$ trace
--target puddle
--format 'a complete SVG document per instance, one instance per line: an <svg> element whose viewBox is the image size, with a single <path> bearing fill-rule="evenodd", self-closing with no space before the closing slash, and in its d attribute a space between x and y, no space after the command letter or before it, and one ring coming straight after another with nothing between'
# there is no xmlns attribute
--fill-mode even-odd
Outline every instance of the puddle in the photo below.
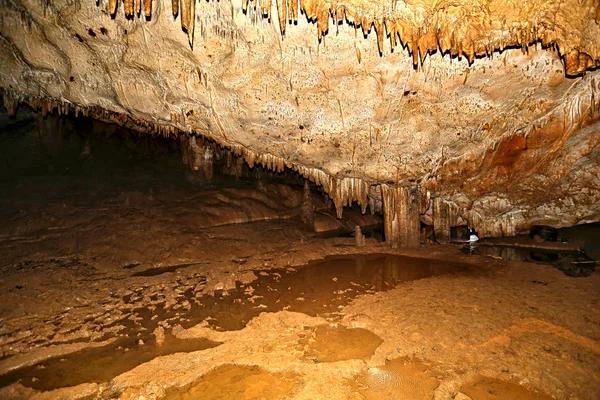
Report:
<svg viewBox="0 0 600 400"><path fill-rule="evenodd" d="M165 299L159 294L151 297L153 304L133 309L123 308L123 317L102 326L116 331L102 339L118 336L117 342L108 346L83 350L60 358L49 359L42 363L0 376L0 388L18 380L25 386L41 390L49 390L89 382L104 382L160 355L202 350L219 344L201 339L197 341L180 340L168 336L162 347L157 346L152 332L158 327L159 321L173 327L179 323L185 330L206 320L215 330L242 330L250 320L263 312L294 311L313 316L322 316L330 320L338 320L340 309L361 294L389 290L399 283L443 274L460 273L479 273L471 267L462 264L391 255L374 254L356 256L330 257L299 267L255 272L259 278L247 285L238 282L234 290L196 297L192 290L181 293L174 307L165 308ZM334 359L338 350L341 357L362 358L370 356L379 343L374 334L363 330L333 331L318 331L313 357L323 362ZM331 342L344 342L349 347L363 347L368 354L348 355L353 350L341 348L334 351ZM169 272L159 268L141 272L140 276ZM131 294L123 298L127 303L134 302ZM140 338L147 344L140 347L137 343ZM206 278L198 277L199 284ZM185 267L177 265L163 268Z"/></svg>
<svg viewBox="0 0 600 400"><path fill-rule="evenodd" d="M299 343L306 346L304 354L304 358L313 360L316 362L332 362L345 360L360 359L367 360L383 342L380 337L365 329L359 328L334 327L326 325L324 326L319 326L315 329L313 338L302 339Z"/></svg>
<svg viewBox="0 0 600 400"><path fill-rule="evenodd" d="M492 378L482 377L471 382L467 383L460 388L460 391L475 400L501 400L508 399L531 400L550 400L553 398L548 396L531 392L519 385L513 383Z"/></svg>
<svg viewBox="0 0 600 400"><path fill-rule="evenodd" d="M471 247L465 246L461 251L466 254L474 254L499 258L509 261L515 261L535 263L549 265L560 270L566 275L574 277L586 277L591 275L595 268L595 262L587 257L585 253L577 251L563 251L527 248L504 246L480 245Z"/></svg>
<svg viewBox="0 0 600 400"><path fill-rule="evenodd" d="M247 285L238 284L234 290L200 298L190 298L192 306L187 318L179 322L185 327L190 327L209 317L208 323L217 330L240 330L253 318L264 312L273 312L288 310L302 313L312 316L321 316L331 319L346 305L359 295L389 290L399 283L443 274L475 272L473 268L462 264L393 255L372 254L368 255L327 257L323 260L315 261L297 268L256 271L258 279Z"/></svg>
<svg viewBox="0 0 600 400"><path fill-rule="evenodd" d="M354 385L364 400L394 399L413 400L432 399L438 383L426 366L417 360L395 359L389 361L383 366L368 368L368 370L359 376ZM474 400L479 398L473 397Z"/></svg>
<svg viewBox="0 0 600 400"><path fill-rule="evenodd" d="M28 367L19 369L8 374L0 376L0 388L19 380L22 385L43 391L48 391L64 387L68 387L90 382L100 383L109 381L115 377L157 357L182 352L192 352L214 347L220 344L203 338L195 339L178 339L171 335L166 335L164 343L160 346L155 344L152 337L148 337L147 343L142 345L138 344L139 338L121 338L106 346L85 349L67 355L48 359L41 363Z"/></svg>
<svg viewBox="0 0 600 400"><path fill-rule="evenodd" d="M239 400L262 399L288 399L295 391L301 381L297 375L290 372L280 373L271 373L257 366L250 366L227 364L219 367L205 374L196 382L184 389L171 390L162 400L217 400L234 399Z"/></svg>

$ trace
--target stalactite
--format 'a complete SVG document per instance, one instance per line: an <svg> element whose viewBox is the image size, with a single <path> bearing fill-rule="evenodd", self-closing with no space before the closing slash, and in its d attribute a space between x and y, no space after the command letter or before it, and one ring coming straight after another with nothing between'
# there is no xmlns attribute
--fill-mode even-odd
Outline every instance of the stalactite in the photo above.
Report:
<svg viewBox="0 0 600 400"><path fill-rule="evenodd" d="M522 215L521 211L513 211L497 216L481 216L476 210L469 210L466 216L469 225L475 228L478 232L484 236L499 237L513 236L518 233L517 228L518 222L522 220Z"/></svg>
<svg viewBox="0 0 600 400"><path fill-rule="evenodd" d="M4 106L6 107L9 117L15 117L16 115L17 110L19 102L17 98L12 91L3 91L3 98Z"/></svg>
<svg viewBox="0 0 600 400"><path fill-rule="evenodd" d="M152 9L152 0L144 0L144 15L148 18L151 17ZM139 0L137 1L140 2L141 2L142 0Z"/></svg>
<svg viewBox="0 0 600 400"><path fill-rule="evenodd" d="M317 10L318 0L300 0L300 6L301 10L305 13L307 18L312 21L316 20L317 16Z"/></svg>
<svg viewBox="0 0 600 400"><path fill-rule="evenodd" d="M329 28L329 6L327 3L319 2L317 6L317 20L318 40L321 41L324 34L328 32Z"/></svg>
<svg viewBox="0 0 600 400"><path fill-rule="evenodd" d="M341 5L334 4L333 6L332 4L332 14L334 17L336 28L338 24L343 23L345 18L345 7Z"/></svg>
<svg viewBox="0 0 600 400"><path fill-rule="evenodd" d="M392 248L403 247L418 247L420 242L420 213L422 197L420 186L404 187L398 187L382 184L381 186L383 202L384 220L384 226L386 241Z"/></svg>
<svg viewBox="0 0 600 400"><path fill-rule="evenodd" d="M234 161L233 166L233 170L234 176L238 179L241 177L244 170L244 166L245 162L242 158L237 157Z"/></svg>
<svg viewBox="0 0 600 400"><path fill-rule="evenodd" d="M300 0L287 0L288 17L293 23L297 23L298 15L298 1Z"/></svg>
<svg viewBox="0 0 600 400"><path fill-rule="evenodd" d="M417 29L405 17L384 11L377 16L374 11L369 11L359 8L356 4L340 5L335 2L328 2L321 0L276 0L279 26L282 37L286 34L288 20L296 24L299 16L299 9L304 11L308 20L317 24L317 35L320 42L329 29L329 17L333 18L336 25L343 20L356 27L360 26L365 36L374 28L379 52L383 56L383 41L387 33L390 38L391 51L395 50L399 38L402 45L406 46L413 59L414 67L422 64L426 55L440 49L441 53L460 57L465 56L471 64L478 55L489 55L494 51L501 51L509 46L520 45L525 48L539 39L545 47L558 43L559 54L564 58L566 74L570 76L582 75L585 71L600 67L600 60L597 54L587 54L580 48L568 48L561 46L561 37L556 31L546 27L541 23L531 23L527 21L519 25L508 26L504 23L502 27L503 40L493 43L480 37L486 32L474 33L473 25L478 22L462 21L449 21L445 11L439 9L432 13ZM187 32L189 43L192 48L195 22L195 0L172 0L172 12L174 16L181 15L181 28ZM123 0L125 15L129 18L134 16L134 7L140 17L141 0ZM271 18L272 3L267 0L255 0L255 9L259 10L263 17ZM582 4L588 18L595 18L596 22L600 22L600 6L588 7ZM152 0L144 0L144 14L148 19L151 14ZM116 14L117 0L109 0L110 15ZM247 13L249 0L242 0L242 9ZM362 58L357 47L357 58ZM250 18L255 18L256 14L252 12Z"/></svg>
<svg viewBox="0 0 600 400"><path fill-rule="evenodd" d="M342 178L334 179L330 186L329 193L335 205L336 211L338 218L342 218L344 206L351 206L353 202L357 202L360 206L363 214L366 212L366 208L369 203L368 194L369 196L369 185L364 181L362 179L349 177L351 178Z"/></svg>
<svg viewBox="0 0 600 400"><path fill-rule="evenodd" d="M456 225L459 213L459 208L455 203L449 202L439 197L433 198L433 221L435 237L438 242L445 243L450 241L450 228L455 225Z"/></svg>
<svg viewBox="0 0 600 400"><path fill-rule="evenodd" d="M193 47L193 37L195 22L195 0L180 0L181 16L180 14L181 21L181 25L183 29L187 32L189 42L191 47Z"/></svg>
<svg viewBox="0 0 600 400"><path fill-rule="evenodd" d="M207 182L212 181L214 164L213 158L213 148L204 139L193 137L189 137L185 135L180 136L182 160L184 164L188 166L190 170L199 173L203 182Z"/></svg>
<svg viewBox="0 0 600 400"><path fill-rule="evenodd" d="M312 228L314 224L314 206L312 196L311 186L309 180L305 180L304 183L303 194L303 198L301 208L301 218L303 222L307 225Z"/></svg>
<svg viewBox="0 0 600 400"><path fill-rule="evenodd" d="M376 20L374 25L375 27L377 38L378 47L380 54L383 54L383 39L384 35L383 26L384 26L382 21L378 20Z"/></svg>
<svg viewBox="0 0 600 400"><path fill-rule="evenodd" d="M48 113L49 106L48 102L44 101L43 100L41 107L41 113L43 117L46 117Z"/></svg>
<svg viewBox="0 0 600 400"><path fill-rule="evenodd" d="M417 67L419 63L419 53L418 42L417 38L414 34L410 43L409 48L412 54L413 62L413 66Z"/></svg>
<svg viewBox="0 0 600 400"><path fill-rule="evenodd" d="M261 0L260 2L262 15L266 17L270 20L271 18L271 1L269 0Z"/></svg>
<svg viewBox="0 0 600 400"><path fill-rule="evenodd" d="M124 8L124 12L127 17L133 17L134 13L134 7L133 0L123 0Z"/></svg>
<svg viewBox="0 0 600 400"><path fill-rule="evenodd" d="M139 17L141 14L141 8L142 0L134 0L135 4L135 14Z"/></svg>
<svg viewBox="0 0 600 400"><path fill-rule="evenodd" d="M383 213L383 208L381 194L381 189L380 185L370 185L369 190L368 203L371 214L378 213Z"/></svg>
<svg viewBox="0 0 600 400"><path fill-rule="evenodd" d="M288 12L287 7L288 5L287 0L276 0L278 12L278 17L281 35L282 37L285 36L287 22L287 18Z"/></svg>

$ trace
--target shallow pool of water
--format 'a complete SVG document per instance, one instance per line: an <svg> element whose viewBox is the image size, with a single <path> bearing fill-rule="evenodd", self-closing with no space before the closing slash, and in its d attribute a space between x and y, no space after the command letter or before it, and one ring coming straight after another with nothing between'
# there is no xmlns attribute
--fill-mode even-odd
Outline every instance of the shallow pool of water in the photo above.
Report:
<svg viewBox="0 0 600 400"><path fill-rule="evenodd" d="M263 312L293 311L335 320L339 318L341 309L359 295L389 290L400 283L445 274L480 274L474 267L451 262L382 254L327 257L302 266L260 271L256 271L257 279L249 284L238 283L232 290L196 296L192 290L185 291L178 300L178 306L165 308L166 301L161 300L158 294L150 297L156 304L130 309L123 309L123 316L102 328L116 327L116 332L103 338L117 337L110 345L82 350L66 356L52 358L40 363L0 376L0 387L19 381L25 386L44 391L90 382L105 382L156 357L177 352L190 352L215 347L218 343L203 339L181 340L167 334L163 345L158 345L153 333L163 322L168 328L179 324L184 328L189 328L206 320L213 329L224 331L243 329L250 320ZM144 271L136 276L150 276L158 274L174 274L178 269L190 266L186 264ZM319 331L321 339L340 332ZM128 295L122 298L126 303L139 304ZM327 358L317 347L313 356ZM343 332L353 337L364 338L354 331ZM199 277L198 282L206 281L204 277ZM369 348L369 355L374 350Z"/></svg>
<svg viewBox="0 0 600 400"><path fill-rule="evenodd" d="M203 338L193 339L178 339L168 334L160 347L147 336L143 337L149 342L144 344L143 339L136 337L122 337L105 346L84 349L67 355L51 358L35 365L19 369L5 375L0 376L0 388L18 380L22 385L43 391L47 391L64 387L68 387L90 382L100 383L109 381L115 377L157 357L180 352L189 352L202 350L216 346L220 344Z"/></svg>
<svg viewBox="0 0 600 400"><path fill-rule="evenodd" d="M560 270L566 275L574 277L588 277L595 269L595 262L588 257L584 252L578 251L563 251L507 246L481 245L475 246L467 246L463 247L462 252L466 254L474 254L503 259L509 261L514 261L527 262L548 265Z"/></svg>
<svg viewBox="0 0 600 400"><path fill-rule="evenodd" d="M229 364L225 364L214 369L202 376L199 380L187 387L171 389L161 400L219 400L234 399L239 400L274 399L287 399L302 383L300 377L292 372L274 373L265 370L257 366L252 366Z"/></svg>
<svg viewBox="0 0 600 400"><path fill-rule="evenodd" d="M467 265L451 262L382 254L327 257L325 259L311 262L304 266L293 268L257 271L258 279L246 285L240 284L233 290L190 300L193 304L190 311L181 321L183 326L192 326L209 317L210 325L219 330L234 330L241 329L253 318L262 312L273 312L287 310L304 313L311 316L320 316L335 318L340 309L359 295L389 290L400 283L444 274L471 273L481 273L474 268Z"/></svg>

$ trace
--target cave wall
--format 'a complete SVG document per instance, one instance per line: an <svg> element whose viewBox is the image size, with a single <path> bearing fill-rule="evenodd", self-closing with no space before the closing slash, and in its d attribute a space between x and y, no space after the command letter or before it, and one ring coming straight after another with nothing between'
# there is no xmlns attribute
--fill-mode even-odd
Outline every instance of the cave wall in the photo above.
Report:
<svg viewBox="0 0 600 400"><path fill-rule="evenodd" d="M259 163L278 172L289 167L319 185L332 197L339 212L354 201L379 212L385 205L385 185L398 194L416 187L423 198L417 207L423 214L432 196L455 210L443 225L474 224L484 235L499 236L514 234L540 223L562 226L600 220L599 144L600 74L596 69L600 52L599 1L590 0L506 2L502 1L443 2L423 1L397 2L384 6L363 0L333 3L304 1L294 5L306 13L289 14L293 23L280 23L281 2L263 3L232 1L210 2L179 2L175 18L171 1L146 1L139 18L136 3L4 0L0 20L0 84L9 111L23 101L44 112L82 113L164 135L203 135L230 149L251 165ZM404 215L401 226L414 226L415 216ZM387 209L386 227L390 229L395 211ZM285 8L293 11L293 1Z"/></svg>

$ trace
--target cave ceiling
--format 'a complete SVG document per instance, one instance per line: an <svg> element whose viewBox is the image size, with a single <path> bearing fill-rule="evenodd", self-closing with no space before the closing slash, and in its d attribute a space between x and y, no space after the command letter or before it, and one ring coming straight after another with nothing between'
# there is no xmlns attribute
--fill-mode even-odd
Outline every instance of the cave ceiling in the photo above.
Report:
<svg viewBox="0 0 600 400"><path fill-rule="evenodd" d="M45 111L80 112L159 133L203 135L243 156L249 164L261 163L273 169L292 168L332 193L331 180L347 180L346 188L362 198L364 190L351 187L384 183L402 186L417 184L463 210L475 210L483 219L495 215L498 222L487 230L506 234L507 217L529 224L545 221L565 225L600 219L599 145L600 85L600 0L519 0L293 1L179 1L3 0L0 21L0 84L8 110L23 102Z"/></svg>

